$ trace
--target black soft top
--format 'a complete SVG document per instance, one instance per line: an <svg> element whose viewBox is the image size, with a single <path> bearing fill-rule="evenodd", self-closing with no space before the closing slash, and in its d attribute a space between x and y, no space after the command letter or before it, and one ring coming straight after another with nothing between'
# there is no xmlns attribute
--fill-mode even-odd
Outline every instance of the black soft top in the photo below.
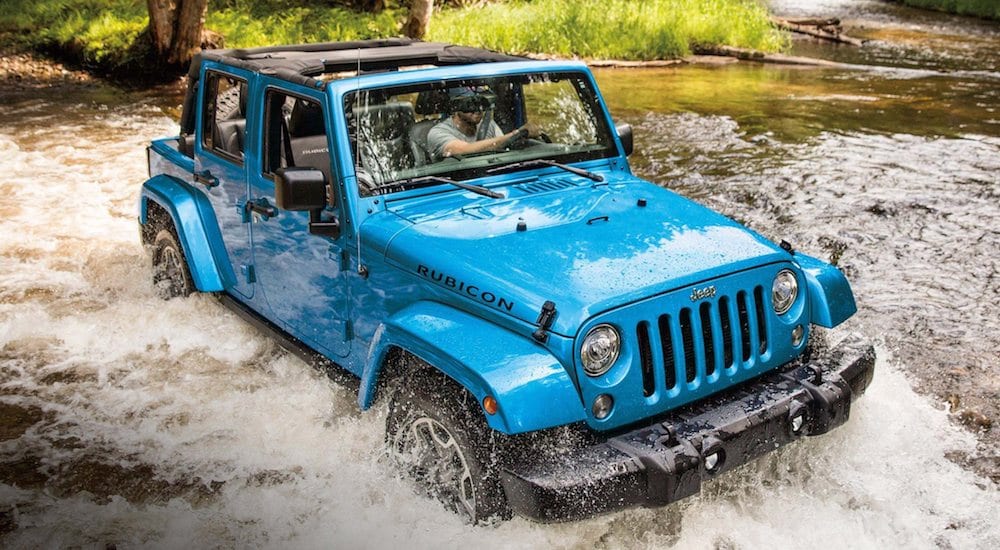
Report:
<svg viewBox="0 0 1000 550"><path fill-rule="evenodd" d="M402 38L382 39L279 46L242 49L205 50L195 55L188 72L189 81L181 121L181 134L191 134L194 130L195 114L194 110L202 62L206 60L215 61L256 72L263 72L289 81L319 88L325 83L317 78L325 74L356 71L387 71L423 65L446 66L488 62L515 61L526 59L483 49Z"/></svg>

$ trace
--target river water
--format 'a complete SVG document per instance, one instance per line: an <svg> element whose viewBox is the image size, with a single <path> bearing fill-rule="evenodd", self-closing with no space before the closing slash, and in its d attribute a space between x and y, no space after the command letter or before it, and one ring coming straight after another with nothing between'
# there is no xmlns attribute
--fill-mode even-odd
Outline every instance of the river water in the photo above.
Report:
<svg viewBox="0 0 1000 550"><path fill-rule="evenodd" d="M50 90L0 87L0 404L0 545L7 547L390 547L722 548L825 547L1000 548L997 447L1000 392L1000 84L1000 26L956 18L928 18L920 12L868 1L773 2L775 11L789 15L842 15L851 33L875 40L860 51L796 41L794 51L857 65L851 68L795 68L748 64L634 70L606 69L597 73L613 112L636 127L635 172L737 218L771 238L784 238L803 251L837 262L852 281L861 310L834 338L849 331L865 332L878 344L877 378L846 426L826 436L802 441L706 486L702 494L665 509L626 511L570 524L538 525L518 518L495 527L470 527L415 493L380 457L384 411L359 414L353 394L304 365L204 295L164 303L155 297L134 221L136 191L145 176L145 146L151 138L176 133L175 96L125 92L99 84Z"/></svg>

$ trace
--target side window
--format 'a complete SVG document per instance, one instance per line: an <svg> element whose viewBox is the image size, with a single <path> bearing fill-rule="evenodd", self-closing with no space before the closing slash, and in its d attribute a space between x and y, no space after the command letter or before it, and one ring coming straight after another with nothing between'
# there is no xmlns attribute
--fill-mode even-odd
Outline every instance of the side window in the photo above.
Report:
<svg viewBox="0 0 1000 550"><path fill-rule="evenodd" d="M266 94L264 154L263 171L265 175L271 175L280 167L309 167L321 170L331 183L331 160L326 131L325 115L322 105L317 101L288 94L279 90L271 89Z"/></svg>
<svg viewBox="0 0 1000 550"><path fill-rule="evenodd" d="M223 73L211 71L206 74L205 102L203 113L202 144L203 148L238 163L242 164L246 130L246 96L247 88L246 81Z"/></svg>

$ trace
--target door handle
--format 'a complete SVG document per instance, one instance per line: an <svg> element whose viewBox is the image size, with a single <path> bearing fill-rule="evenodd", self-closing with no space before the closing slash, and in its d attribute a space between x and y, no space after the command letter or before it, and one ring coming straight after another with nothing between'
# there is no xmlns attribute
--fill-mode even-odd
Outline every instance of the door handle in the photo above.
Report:
<svg viewBox="0 0 1000 550"><path fill-rule="evenodd" d="M277 216L278 212L277 208L270 204L266 198L260 198L248 201L244 207L245 212L258 214L262 216L264 221Z"/></svg>
<svg viewBox="0 0 1000 550"><path fill-rule="evenodd" d="M194 173L194 180L198 183L202 183L205 187L210 189L219 186L219 179L213 176L210 171L206 169L202 171Z"/></svg>

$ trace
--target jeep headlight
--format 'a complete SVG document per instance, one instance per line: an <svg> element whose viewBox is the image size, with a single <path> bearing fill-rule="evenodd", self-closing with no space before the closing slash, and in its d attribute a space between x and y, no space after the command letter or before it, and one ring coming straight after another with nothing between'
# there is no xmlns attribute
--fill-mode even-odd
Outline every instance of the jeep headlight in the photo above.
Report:
<svg viewBox="0 0 1000 550"><path fill-rule="evenodd" d="M781 271L776 275L772 284L772 302L775 313L781 315L787 312L796 300L798 292L798 285L796 277L792 271L786 269Z"/></svg>
<svg viewBox="0 0 1000 550"><path fill-rule="evenodd" d="M602 376L613 365L619 356L621 339L617 330L609 324L601 324L590 330L584 339L581 348L581 358L585 373L592 377Z"/></svg>

